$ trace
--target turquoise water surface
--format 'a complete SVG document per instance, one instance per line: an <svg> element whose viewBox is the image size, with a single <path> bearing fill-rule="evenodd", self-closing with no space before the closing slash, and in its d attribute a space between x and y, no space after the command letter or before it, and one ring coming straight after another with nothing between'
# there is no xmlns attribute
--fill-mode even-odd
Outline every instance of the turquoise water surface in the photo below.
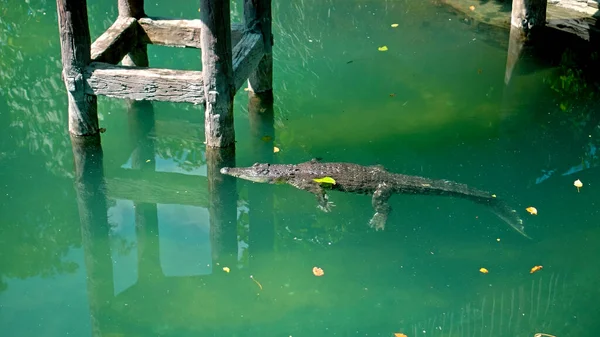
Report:
<svg viewBox="0 0 600 337"><path fill-rule="evenodd" d="M524 238L484 207L461 199L429 196L393 196L390 202L393 209L385 231L376 232L366 226L373 213L370 196L329 193L336 206L330 214L318 211L313 195L290 187L237 182L237 227L211 228L203 111L198 106L157 102L132 112L124 101L98 97L102 135L104 176L106 203L93 195L85 205L75 182L73 154L67 128L66 92L60 78L61 64L55 2L39 0L28 1L0 0L0 201L0 336L394 336L534 336L535 332L559 336L595 336L600 326L599 258L600 254L598 143L600 138L597 91L576 63L577 51L566 51L553 61L528 60L530 70L516 73L508 86L504 82L508 41L468 24L441 5L424 1L274 0L274 131L267 125L255 125L249 117L247 93L239 91L235 102L236 164L244 167L267 157L256 148L279 148L271 157L275 163L297 163L319 157L326 161L344 161L367 165L381 164L393 172L458 181L497 194L518 211L532 240ZM181 69L200 69L199 50L149 46L150 66ZM93 40L116 19L116 1L87 1ZM194 2L145 2L148 15L196 19L199 10ZM232 2L232 21L242 21L242 1ZM86 217L86 205L107 215ZM314 266L324 269L321 278L313 275ZM525 208L536 207L538 215L530 215ZM578 178L584 185L579 191L573 184Z"/></svg>

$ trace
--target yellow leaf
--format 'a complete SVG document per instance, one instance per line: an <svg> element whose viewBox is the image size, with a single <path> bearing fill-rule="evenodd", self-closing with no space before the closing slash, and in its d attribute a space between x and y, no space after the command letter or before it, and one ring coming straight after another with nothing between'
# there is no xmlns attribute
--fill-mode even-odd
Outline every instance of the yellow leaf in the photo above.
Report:
<svg viewBox="0 0 600 337"><path fill-rule="evenodd" d="M322 178L315 178L312 180L318 183L334 184L335 186L336 182L333 178L329 177L324 177Z"/></svg>
<svg viewBox="0 0 600 337"><path fill-rule="evenodd" d="M223 267L223 271L227 273L231 272L230 271L230 268L228 267Z"/></svg>
<svg viewBox="0 0 600 337"><path fill-rule="evenodd" d="M538 213L537 209L534 207L528 207L527 206L526 211L533 215L537 215Z"/></svg>
<svg viewBox="0 0 600 337"><path fill-rule="evenodd" d="M475 8L474 6L470 6L469 8L472 12L473 10L474 12Z"/></svg>
<svg viewBox="0 0 600 337"><path fill-rule="evenodd" d="M583 186L583 183L578 179L574 182L574 185L577 189L579 193L579 189Z"/></svg>
<svg viewBox="0 0 600 337"><path fill-rule="evenodd" d="M538 265L534 266L532 269L531 267L530 273L532 274L544 268L542 267L544 266Z"/></svg>
<svg viewBox="0 0 600 337"><path fill-rule="evenodd" d="M485 268L480 268L479 271L484 274L486 274L490 272Z"/></svg>
<svg viewBox="0 0 600 337"><path fill-rule="evenodd" d="M391 25L392 28L396 28L400 25L396 23L392 24Z"/></svg>
<svg viewBox="0 0 600 337"><path fill-rule="evenodd" d="M402 333L394 333L394 337L406 337L408 336Z"/></svg>
<svg viewBox="0 0 600 337"><path fill-rule="evenodd" d="M276 153L280 152L280 149L278 147L274 147L273 150L274 153Z"/></svg>
<svg viewBox="0 0 600 337"><path fill-rule="evenodd" d="M383 47L379 47L378 50L381 51L388 51L388 47L386 46L381 46Z"/></svg>

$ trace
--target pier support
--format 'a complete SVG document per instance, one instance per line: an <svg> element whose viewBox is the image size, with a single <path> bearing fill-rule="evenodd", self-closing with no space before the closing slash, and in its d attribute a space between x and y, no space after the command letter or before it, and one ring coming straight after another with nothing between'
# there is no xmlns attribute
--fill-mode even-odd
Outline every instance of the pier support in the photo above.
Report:
<svg viewBox="0 0 600 337"><path fill-rule="evenodd" d="M136 39L135 44L121 62L123 65L127 66L148 67L149 65L147 50L147 45L140 40L142 39ZM118 13L120 19L133 18L138 20L146 16L144 9L144 0L118 0Z"/></svg>
<svg viewBox="0 0 600 337"><path fill-rule="evenodd" d="M205 100L205 134L207 147L228 147L234 145L235 137L233 115L233 99L235 92L233 77L230 12L230 1L212 0L201 0L200 4L201 22L201 38L202 70Z"/></svg>
<svg viewBox="0 0 600 337"><path fill-rule="evenodd" d="M244 0L244 11L245 25L247 30L262 35L264 48L264 55L256 68L250 75L248 80L248 84L250 91L260 93L272 90L273 67L272 52L273 41L272 28L272 19L271 0Z"/></svg>
<svg viewBox="0 0 600 337"><path fill-rule="evenodd" d="M97 111L97 96L86 93L85 86L84 71L90 62L91 58L90 50L91 46L91 39L88 24L87 5L86 0L57 0L57 6L63 70L62 75L67 89L68 99L69 131L73 136L85 136L98 134L99 130Z"/></svg>
<svg viewBox="0 0 600 337"><path fill-rule="evenodd" d="M512 26L522 31L523 35L528 39L532 33L544 27L546 23L547 0L513 0L512 4L511 25Z"/></svg>

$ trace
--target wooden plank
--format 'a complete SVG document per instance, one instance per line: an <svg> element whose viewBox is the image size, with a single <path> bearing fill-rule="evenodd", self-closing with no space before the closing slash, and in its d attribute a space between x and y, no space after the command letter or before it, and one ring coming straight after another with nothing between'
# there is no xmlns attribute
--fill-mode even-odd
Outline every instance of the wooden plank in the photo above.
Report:
<svg viewBox="0 0 600 337"><path fill-rule="evenodd" d="M250 91L258 93L264 92L272 90L273 67L272 50L273 41L272 30L272 17L271 0L244 0L244 14L246 29L248 31L261 34L263 41L264 55L255 69L249 76L249 85Z"/></svg>
<svg viewBox="0 0 600 337"><path fill-rule="evenodd" d="M173 47L192 48L201 48L201 20L184 20L153 17L147 17L139 19L139 23L146 35L142 37L142 41L146 43ZM244 27L242 24L231 24L231 33L232 45L236 45L241 38Z"/></svg>
<svg viewBox="0 0 600 337"><path fill-rule="evenodd" d="M118 7L119 17L132 17L138 19L146 16L144 10L144 0L118 0Z"/></svg>
<svg viewBox="0 0 600 337"><path fill-rule="evenodd" d="M87 95L85 89L85 80L82 72L91 60L91 41L88 23L87 4L86 0L57 0L57 6L63 70L63 79L68 92L69 132L75 136L95 135L99 133L96 96Z"/></svg>
<svg viewBox="0 0 600 337"><path fill-rule="evenodd" d="M91 47L91 59L95 62L103 62L113 64L118 64L131 49L135 45L137 37L138 25L134 18L124 17L118 17L116 21L99 37L94 42Z"/></svg>
<svg viewBox="0 0 600 337"><path fill-rule="evenodd" d="M234 79L235 91L239 90L246 82L249 77L254 71L263 57L264 53L263 40L261 34L251 33L249 32L244 34L240 41L233 50L233 57Z"/></svg>
<svg viewBox="0 0 600 337"><path fill-rule="evenodd" d="M545 26L546 20L547 0L512 0L511 25L522 30L525 35L528 36L530 32Z"/></svg>
<svg viewBox="0 0 600 337"><path fill-rule="evenodd" d="M107 173L108 176L106 180L108 193L108 198L130 200L137 202L168 204L177 204L190 205L208 208L208 189L207 178L203 176L186 175L178 173L117 169Z"/></svg>
<svg viewBox="0 0 600 337"><path fill-rule="evenodd" d="M105 63L93 62L85 69L86 93L124 99L165 101L174 102L186 102L196 104L204 104L204 93L202 71L187 71L153 68L143 68L113 65Z"/></svg>
<svg viewBox="0 0 600 337"><path fill-rule="evenodd" d="M235 94L233 76L230 13L230 1L214 0L200 0L201 31L202 72L204 80L205 106L205 138L207 147L225 147L234 146L235 136L233 114L233 98Z"/></svg>

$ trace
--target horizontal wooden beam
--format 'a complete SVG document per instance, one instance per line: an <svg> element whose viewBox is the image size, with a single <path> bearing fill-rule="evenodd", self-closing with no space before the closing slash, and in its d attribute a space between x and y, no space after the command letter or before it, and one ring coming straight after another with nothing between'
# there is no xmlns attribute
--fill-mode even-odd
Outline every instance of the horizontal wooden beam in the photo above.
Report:
<svg viewBox="0 0 600 337"><path fill-rule="evenodd" d="M162 18L155 18L148 17L142 18L138 21L146 35L142 37L142 42L159 45L175 47L200 48L201 44L200 31L200 20L186 20ZM231 33L232 45L236 45L240 41L244 27L242 24L231 24Z"/></svg>
<svg viewBox="0 0 600 337"><path fill-rule="evenodd" d="M168 101L173 102L186 102L196 104L203 104L205 100L203 86L202 71L188 71L152 68L144 68L113 65L105 63L93 62L86 68L85 75L87 85L85 93L123 99Z"/></svg>
<svg viewBox="0 0 600 337"><path fill-rule="evenodd" d="M235 46L232 51L233 57L234 83L236 91L242 87L250 75L256 68L264 54L264 49L263 40L261 34L247 32L243 34L242 38Z"/></svg>
<svg viewBox="0 0 600 337"><path fill-rule="evenodd" d="M136 45L137 33L139 26L134 18L126 17L119 17L102 35L95 40L91 47L91 60L97 62L103 62L111 64L117 64L131 51L132 47Z"/></svg>
<svg viewBox="0 0 600 337"><path fill-rule="evenodd" d="M117 199L130 200L137 202L165 204L176 204L191 205L203 207L208 207L208 197L207 178L203 176L187 175L179 173L147 171L124 169L117 169L110 172L106 179L109 198Z"/></svg>

